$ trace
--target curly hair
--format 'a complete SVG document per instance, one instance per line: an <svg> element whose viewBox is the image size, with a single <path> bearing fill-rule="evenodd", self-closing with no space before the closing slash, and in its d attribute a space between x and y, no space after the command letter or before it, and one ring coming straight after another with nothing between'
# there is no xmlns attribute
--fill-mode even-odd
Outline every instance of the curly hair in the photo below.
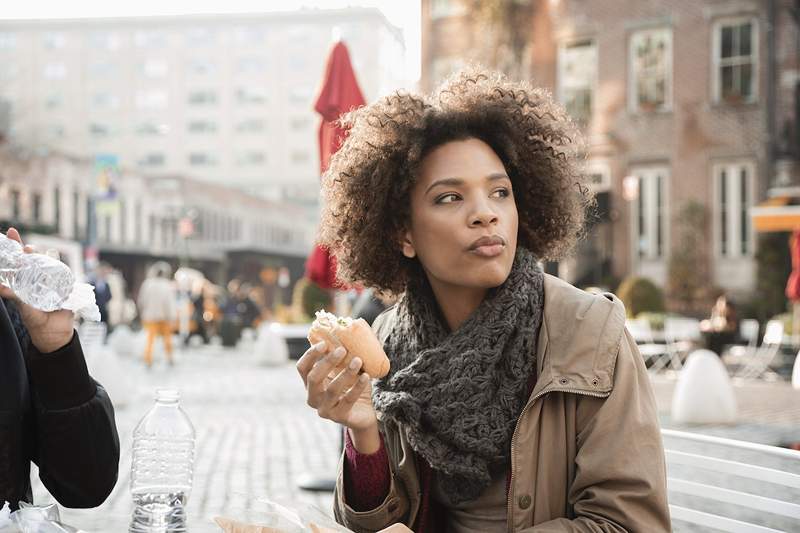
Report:
<svg viewBox="0 0 800 533"><path fill-rule="evenodd" d="M447 142L475 138L487 143L502 161L511 180L519 216L518 245L527 248L541 260L555 260L564 256L582 234L587 209L594 201L577 162L577 155L582 152L581 138L569 117L545 90L509 80L502 75L471 67L452 76L428 97L399 91L345 115L340 122L350 133L334 157L322 179L323 205L318 242L330 249L338 260L340 280L375 288L382 292L402 293L411 279L423 274L417 259L408 259L401 252L400 239L410 222L410 192L415 183L420 163L431 150Z"/></svg>

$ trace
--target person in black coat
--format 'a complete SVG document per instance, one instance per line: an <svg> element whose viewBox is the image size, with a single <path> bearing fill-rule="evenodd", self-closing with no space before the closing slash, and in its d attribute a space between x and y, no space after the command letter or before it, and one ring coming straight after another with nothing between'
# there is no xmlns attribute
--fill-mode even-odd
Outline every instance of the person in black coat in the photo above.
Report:
<svg viewBox="0 0 800 533"><path fill-rule="evenodd" d="M77 334L73 328L73 312L66 310L42 312L19 301L9 288L0 284L0 502L9 501L12 510L17 510L20 501L32 503L30 468L31 460L38 465L40 479L55 499L64 507L87 508L99 506L109 495L117 481L120 448L112 404L105 390L90 377ZM8 232L8 237L21 242L18 232L12 228Z"/></svg>

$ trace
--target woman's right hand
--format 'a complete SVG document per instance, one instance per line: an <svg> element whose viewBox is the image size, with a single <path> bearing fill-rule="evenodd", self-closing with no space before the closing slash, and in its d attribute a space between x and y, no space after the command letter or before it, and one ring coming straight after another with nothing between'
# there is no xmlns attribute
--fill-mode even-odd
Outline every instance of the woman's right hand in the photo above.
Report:
<svg viewBox="0 0 800 533"><path fill-rule="evenodd" d="M366 373L359 374L363 361L358 357L353 357L348 367L337 374L334 370L346 356L346 350L341 346L330 352L326 342L322 341L310 347L299 360L296 366L305 384L308 405L317 410L320 417L331 420L349 428L352 436L377 433L377 416L372 403L370 378Z"/></svg>

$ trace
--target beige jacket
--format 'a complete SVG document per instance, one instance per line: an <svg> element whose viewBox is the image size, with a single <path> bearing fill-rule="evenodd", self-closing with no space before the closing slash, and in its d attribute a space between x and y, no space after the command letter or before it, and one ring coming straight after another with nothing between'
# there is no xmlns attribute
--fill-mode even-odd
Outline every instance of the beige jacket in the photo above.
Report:
<svg viewBox="0 0 800 533"><path fill-rule="evenodd" d="M138 307L140 318L143 322L151 322L174 321L177 317L177 307L175 290L172 282L168 279L156 277L150 277L145 279L140 288L138 296Z"/></svg>
<svg viewBox="0 0 800 533"><path fill-rule="evenodd" d="M544 314L537 347L538 378L531 395L518 420L511 443L511 483L508 498L508 531L523 533L570 532L632 532L655 533L671 531L667 498L665 461L655 401L648 375L634 340L626 330L624 304L611 294L592 295L547 274L544 285ZM388 425L381 425L391 469L391 491L381 506L368 512L356 512L345 503L341 461L333 510L339 522L357 532L374 532L399 521L412 528L420 506L420 486L414 454L403 433ZM376 320L374 328L382 342L390 332L395 313L391 309Z"/></svg>

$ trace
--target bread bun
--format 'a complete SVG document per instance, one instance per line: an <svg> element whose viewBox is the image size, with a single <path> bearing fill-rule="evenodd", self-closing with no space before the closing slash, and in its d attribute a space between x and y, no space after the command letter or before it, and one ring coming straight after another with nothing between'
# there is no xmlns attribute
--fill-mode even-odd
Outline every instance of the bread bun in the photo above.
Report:
<svg viewBox="0 0 800 533"><path fill-rule="evenodd" d="M362 370L373 378L381 378L389 374L390 362L379 341L366 321L362 319L340 318L324 311L318 311L308 334L308 339L312 345L325 340L333 350L342 345L348 353L335 370L340 371L346 367L355 355L363 360Z"/></svg>

